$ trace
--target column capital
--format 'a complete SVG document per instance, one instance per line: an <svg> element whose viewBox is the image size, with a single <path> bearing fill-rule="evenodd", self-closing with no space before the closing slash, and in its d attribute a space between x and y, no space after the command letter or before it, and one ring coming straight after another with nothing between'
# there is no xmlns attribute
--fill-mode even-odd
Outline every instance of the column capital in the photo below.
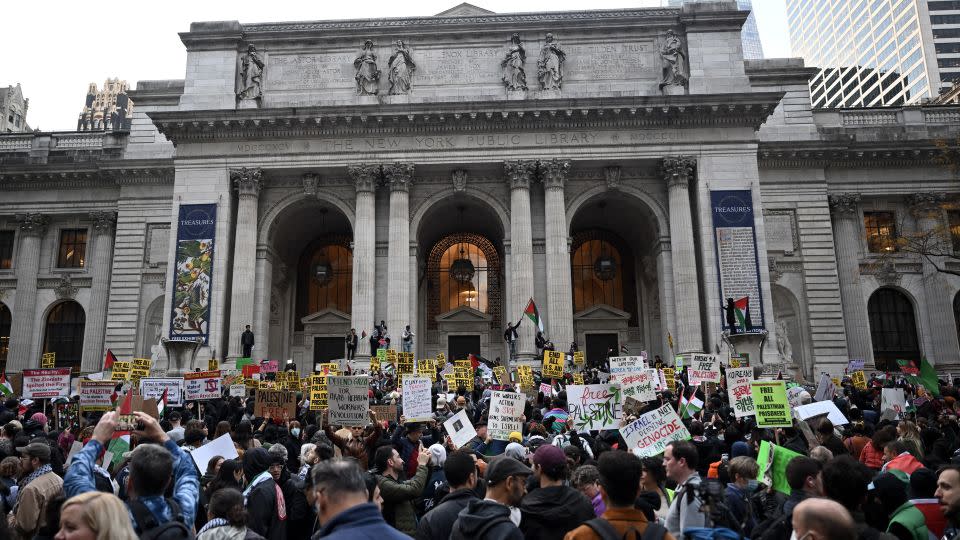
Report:
<svg viewBox="0 0 960 540"><path fill-rule="evenodd" d="M510 185L511 189L528 189L535 176L537 163L531 160L518 160L516 161L504 161L504 172Z"/></svg>
<svg viewBox="0 0 960 540"><path fill-rule="evenodd" d="M844 194L828 195L828 201L831 212L839 216L852 217L857 213L859 204L862 196L858 193L842 193Z"/></svg>
<svg viewBox="0 0 960 540"><path fill-rule="evenodd" d="M676 186L688 186L696 168L697 162L696 158L689 156L664 157L661 166L661 174L671 187Z"/></svg>
<svg viewBox="0 0 960 540"><path fill-rule="evenodd" d="M96 211L90 213L89 216L93 223L93 227L96 232L101 234L114 232L117 220L117 213L112 211Z"/></svg>
<svg viewBox="0 0 960 540"><path fill-rule="evenodd" d="M348 173L354 181L357 192L375 192L377 184L381 176L381 167L377 164L360 164L348 166L347 169Z"/></svg>
<svg viewBox="0 0 960 540"><path fill-rule="evenodd" d="M246 196L259 197L260 192L262 185L262 175L263 173L261 168L248 168L244 167L240 169L234 169L230 171L230 177L236 188L239 196Z"/></svg>
<svg viewBox="0 0 960 540"><path fill-rule="evenodd" d="M918 219L923 218L927 218L938 219L942 211L942 206L946 199L946 194L941 192L919 192L909 195L907 200L911 214Z"/></svg>
<svg viewBox="0 0 960 540"><path fill-rule="evenodd" d="M556 158L548 161L539 161L539 168L542 180L546 189L556 188L561 189L564 187L571 165L570 160L561 160Z"/></svg>
<svg viewBox="0 0 960 540"><path fill-rule="evenodd" d="M409 186L413 181L413 176L415 167L413 163L401 162L384 165L383 170L384 181L389 185L391 192L399 191L408 192Z"/></svg>
<svg viewBox="0 0 960 540"><path fill-rule="evenodd" d="M43 236L50 221L49 215L37 213L27 213L23 214L18 214L14 217L18 224L20 234L32 236Z"/></svg>

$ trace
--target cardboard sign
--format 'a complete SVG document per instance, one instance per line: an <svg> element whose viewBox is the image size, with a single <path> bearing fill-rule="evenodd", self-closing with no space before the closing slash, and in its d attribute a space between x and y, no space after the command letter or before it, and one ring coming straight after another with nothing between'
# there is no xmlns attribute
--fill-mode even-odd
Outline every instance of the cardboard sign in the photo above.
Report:
<svg viewBox="0 0 960 540"><path fill-rule="evenodd" d="M552 396L554 392L552 384L542 382L539 387L539 392L544 394L544 396Z"/></svg>
<svg viewBox="0 0 960 540"><path fill-rule="evenodd" d="M230 385L229 390L229 396L232 397L242 397L240 398L246 397L247 388L245 384L233 384L235 385Z"/></svg>
<svg viewBox="0 0 960 540"><path fill-rule="evenodd" d="M403 409L405 418L408 422L415 422L428 421L434 419L431 403L432 390L431 389L431 380L425 377L406 377L403 379L402 396Z"/></svg>
<svg viewBox="0 0 960 540"><path fill-rule="evenodd" d="M488 420L488 436L494 439L507 441L511 432L520 432L522 428L521 418L524 410L524 395L515 393L492 391Z"/></svg>
<svg viewBox="0 0 960 540"><path fill-rule="evenodd" d="M156 378L148 377L140 379L139 384L140 394L146 398L154 398L159 400L162 396L165 389L167 390L167 402L168 406L179 407L184 404L183 396L184 382L184 378Z"/></svg>
<svg viewBox="0 0 960 540"><path fill-rule="evenodd" d="M398 421L398 412L397 405L372 405L368 407L376 414L378 421Z"/></svg>
<svg viewBox="0 0 960 540"><path fill-rule="evenodd" d="M573 355L573 361L575 365L579 366L583 366L585 363L585 355L583 351L575 351Z"/></svg>
<svg viewBox="0 0 960 540"><path fill-rule="evenodd" d="M827 416L835 426L845 425L849 423L847 419L832 401L824 401L820 402L816 402L801 406L796 408L798 417L804 420L817 416L826 414Z"/></svg>
<svg viewBox="0 0 960 540"><path fill-rule="evenodd" d="M499 385L506 385L511 383L508 377L508 372L506 366L494 366L493 371L494 375Z"/></svg>
<svg viewBox="0 0 960 540"><path fill-rule="evenodd" d="M56 352L49 352L42 354L41 359L41 368L46 369L54 368L55 364Z"/></svg>
<svg viewBox="0 0 960 540"><path fill-rule="evenodd" d="M716 383L720 383L720 361L715 355L694 354L688 369L688 378L690 386L697 386L705 382Z"/></svg>
<svg viewBox="0 0 960 540"><path fill-rule="evenodd" d="M656 400L655 384L657 384L659 379L656 370L650 369L646 369L638 372L623 374L619 375L619 381L624 397L633 399L639 402L646 402Z"/></svg>
<svg viewBox="0 0 960 540"><path fill-rule="evenodd" d="M571 385L567 386L568 402L568 410L574 421L574 428L579 431L586 430L618 429L622 420L622 393L618 384L611 383L609 384L583 385Z"/></svg>
<svg viewBox="0 0 960 540"><path fill-rule="evenodd" d="M257 389L255 399L255 409L254 413L256 417L266 418L268 414L272 418L283 418L285 412L287 417L292 420L296 417L296 395L294 392L278 390L261 390Z"/></svg>
<svg viewBox="0 0 960 540"><path fill-rule="evenodd" d="M425 358L417 361L417 373L420 375L425 376L431 379L432 382L436 377L436 365L433 359Z"/></svg>
<svg viewBox="0 0 960 540"><path fill-rule="evenodd" d="M675 368L665 368L661 371L663 371L666 387L666 390L671 392L675 391L676 385L675 372Z"/></svg>
<svg viewBox="0 0 960 540"><path fill-rule="evenodd" d="M415 365L413 353L399 352L401 353L397 353L397 372L403 374L414 374Z"/></svg>
<svg viewBox="0 0 960 540"><path fill-rule="evenodd" d="M862 370L851 373L851 378L853 385L858 389L865 390L867 387L866 378L864 372Z"/></svg>
<svg viewBox="0 0 960 540"><path fill-rule="evenodd" d="M189 401L202 400L217 399L221 397L221 380L219 371L207 371L205 372L188 372L184 374L184 389L185 399Z"/></svg>
<svg viewBox="0 0 960 540"><path fill-rule="evenodd" d="M751 384L753 381L753 369L749 367L744 368L730 368L726 372L729 402L734 410L736 418L751 416L755 414L753 399L751 391Z"/></svg>
<svg viewBox="0 0 960 540"><path fill-rule="evenodd" d="M330 425L357 426L365 426L368 422L368 376L329 376L327 380L328 394L328 416ZM429 404L429 393L426 400Z"/></svg>
<svg viewBox="0 0 960 540"><path fill-rule="evenodd" d="M658 409L642 415L636 420L621 429L621 433L630 450L639 457L650 457L662 454L669 442L676 441L688 440L692 437L669 402Z"/></svg>
<svg viewBox="0 0 960 540"><path fill-rule="evenodd" d="M791 410L786 393L786 382L782 381L755 381L751 383L751 390L758 427L793 427Z"/></svg>
<svg viewBox="0 0 960 540"><path fill-rule="evenodd" d="M54 369L31 369L23 370L23 388L22 397L26 399L43 399L61 397L69 397L71 390L71 368L56 368Z"/></svg>
<svg viewBox="0 0 960 540"><path fill-rule="evenodd" d="M526 389L533 389L534 385L534 379L531 366L525 365L519 365L517 368L517 375L521 388Z"/></svg>
<svg viewBox="0 0 960 540"><path fill-rule="evenodd" d="M457 414L446 420L443 424L445 431L450 437L454 445L458 449L474 438L477 434L475 429L468 417L465 410L460 410Z"/></svg>
<svg viewBox="0 0 960 540"><path fill-rule="evenodd" d="M906 401L904 391L902 388L883 388L881 395L881 412L888 410L894 411L899 418L906 409Z"/></svg>
<svg viewBox="0 0 960 540"><path fill-rule="evenodd" d="M814 397L814 401L832 400L835 396L836 387L828 374L823 373L820 378L816 392Z"/></svg>
<svg viewBox="0 0 960 540"><path fill-rule="evenodd" d="M544 351L542 371L542 375L545 377L554 378L562 378L564 371L565 355L563 352L555 351Z"/></svg>
<svg viewBox="0 0 960 540"><path fill-rule="evenodd" d="M205 473L210 460L219 455L225 459L237 459L239 455L235 446L229 433L227 433L191 451L190 454L198 469L201 473Z"/></svg>
<svg viewBox="0 0 960 540"><path fill-rule="evenodd" d="M116 384L112 381L102 381L80 380L79 394L80 396L80 411L84 412L91 411L109 411L113 409L113 404L112 397Z"/></svg>

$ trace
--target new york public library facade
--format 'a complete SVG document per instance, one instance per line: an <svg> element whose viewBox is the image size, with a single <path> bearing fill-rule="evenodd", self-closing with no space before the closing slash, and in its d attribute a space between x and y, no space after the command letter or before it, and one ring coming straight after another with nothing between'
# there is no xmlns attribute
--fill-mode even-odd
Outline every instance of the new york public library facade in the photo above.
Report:
<svg viewBox="0 0 960 540"><path fill-rule="evenodd" d="M254 24L201 21L180 35L188 54L184 81L140 81L131 95L138 107L129 131L0 135L0 230L6 231L9 255L0 269L0 335L9 336L6 370L37 367L42 352L57 351L57 365L99 371L107 347L121 359L153 356L164 367L163 340L200 340L191 368L214 356L231 361L241 355L241 334L249 324L255 335L253 358L292 359L304 374L317 362L344 357L344 334L385 321L395 349L406 324L415 332L415 355L509 357L502 333L535 298L549 339L562 351L575 340L590 362L618 345L666 358L705 351L726 353L724 299L749 297L752 326L767 331L762 363L792 362L809 379L822 370L837 374L851 358L881 363L924 355L939 369L960 369L957 323L960 278L936 272L932 262L911 253L873 253L894 227L915 231L948 223L957 180L937 160L936 140L957 138L960 108L941 106L811 112L807 81L815 71L796 60L743 61L739 31L747 16L730 1L668 8L499 15L465 4L433 17ZM533 327L527 319L519 327L518 360L536 364ZM360 339L358 358L369 353L368 340Z"/></svg>

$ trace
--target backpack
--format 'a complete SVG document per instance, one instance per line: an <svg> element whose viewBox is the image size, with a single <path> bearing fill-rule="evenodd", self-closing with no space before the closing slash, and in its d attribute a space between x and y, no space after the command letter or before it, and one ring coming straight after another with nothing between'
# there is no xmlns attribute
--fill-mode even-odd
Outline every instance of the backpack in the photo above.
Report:
<svg viewBox="0 0 960 540"><path fill-rule="evenodd" d="M642 540L663 540L668 530L658 523L648 522L647 527L641 535L635 527L631 526L622 537L619 537L617 531L610 522L602 518L595 518L584 522L587 526L600 536L601 540L625 540L638 537Z"/></svg>
<svg viewBox="0 0 960 540"><path fill-rule="evenodd" d="M783 513L775 517L766 520L758 524L753 530L751 536L752 540L788 540L791 536L792 530L792 512L790 513Z"/></svg>
<svg viewBox="0 0 960 540"><path fill-rule="evenodd" d="M163 524L159 524L151 511L139 500L128 500L128 506L133 514L140 531L138 535L141 540L193 540L194 538L190 528L186 525L180 508L174 499L166 498L166 502L170 508L173 519Z"/></svg>

